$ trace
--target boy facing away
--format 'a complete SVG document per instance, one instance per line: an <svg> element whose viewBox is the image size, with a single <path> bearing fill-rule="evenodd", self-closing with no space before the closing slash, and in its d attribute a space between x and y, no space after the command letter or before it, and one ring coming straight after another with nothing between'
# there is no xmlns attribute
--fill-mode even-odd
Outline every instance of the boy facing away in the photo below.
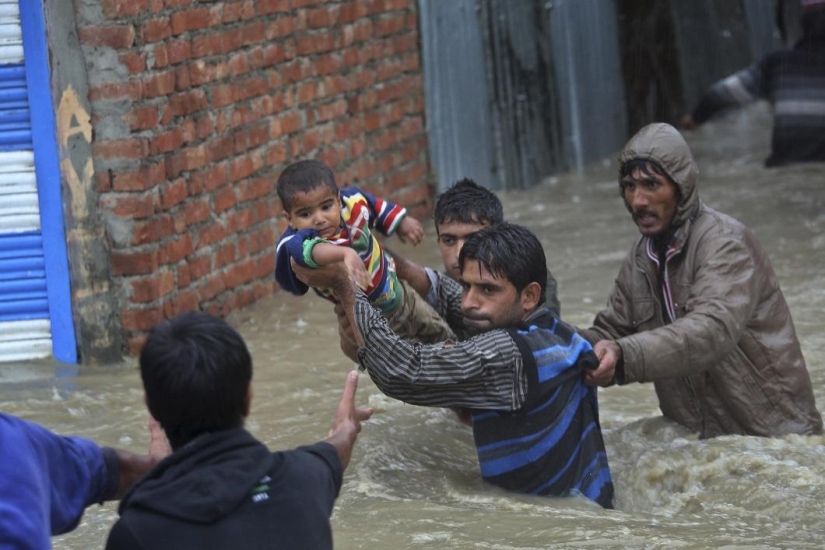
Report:
<svg viewBox="0 0 825 550"><path fill-rule="evenodd" d="M289 165L278 178L277 189L289 226L278 243L275 276L281 287L296 295L304 295L309 287L296 278L289 259L302 266L312 268L342 261L353 280L364 290L372 304L380 310L397 333L410 340L428 343L440 342L455 337L449 327L415 291L397 278L393 259L385 254L373 231L389 236L395 233L404 241L417 245L423 237L423 230L418 220L408 215L406 209L355 187L338 189L332 170L320 161L304 160ZM331 289L314 288L317 294L334 302L335 297Z"/></svg>

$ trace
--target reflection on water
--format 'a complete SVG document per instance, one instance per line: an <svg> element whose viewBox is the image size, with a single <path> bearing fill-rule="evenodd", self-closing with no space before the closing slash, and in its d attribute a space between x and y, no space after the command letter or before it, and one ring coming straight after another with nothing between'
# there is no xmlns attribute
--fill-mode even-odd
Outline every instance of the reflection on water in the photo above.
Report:
<svg viewBox="0 0 825 550"><path fill-rule="evenodd" d="M604 511L583 500L534 498L504 493L481 483L470 433L444 410L413 407L382 396L364 375L358 401L374 405L378 412L364 429L333 518L336 548L488 548L495 549L562 548L819 548L825 545L825 520L820 508L825 490L825 437L756 438L731 436L704 441L661 418L651 385L637 385L600 391L602 421L617 491L617 511ZM688 138L700 163L700 196L714 208L735 216L753 228L771 256L794 317L821 408L825 398L825 222L825 165L764 170L769 122L766 111L758 107L703 128ZM337 349L337 333L330 305L318 298L278 295L234 316L231 320L249 342L255 363L253 412L248 429L273 448L293 447L325 435L346 373L352 366ZM576 324L588 324L601 306L636 231L618 196L613 162L581 174L554 178L541 188L504 195L506 216L538 232L559 285L564 318ZM83 369L78 377L45 363L0 367L0 407L64 433L85 435L105 444L142 452L148 443L142 393L134 361L115 369ZM91 507L77 531L55 540L55 548L80 549L101 547L115 515L115 504ZM439 265L431 226L426 246L402 249L421 263Z"/></svg>

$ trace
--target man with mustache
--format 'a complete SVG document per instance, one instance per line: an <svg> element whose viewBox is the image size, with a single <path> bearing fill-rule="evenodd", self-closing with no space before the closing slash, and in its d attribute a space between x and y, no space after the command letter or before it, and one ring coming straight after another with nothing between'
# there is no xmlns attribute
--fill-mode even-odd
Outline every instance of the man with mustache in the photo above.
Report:
<svg viewBox="0 0 825 550"><path fill-rule="evenodd" d="M707 438L725 434L769 436L822 433L822 419L815 405L810 379L787 304L769 259L753 233L740 222L707 206L698 198L698 170L687 144L675 128L661 123L646 126L630 139L619 158L619 190L642 235L627 255L608 300L607 307L595 317L593 327L581 333L593 344L601 365L584 376L588 384L605 386L635 382L654 382L663 415Z"/></svg>
<svg viewBox="0 0 825 550"><path fill-rule="evenodd" d="M296 267L296 275L310 285L321 284L334 288L352 328L358 346L357 357L379 389L386 395L416 405L469 409L482 477L489 482L515 492L551 496L582 495L609 509L613 504L613 486L599 424L596 390L584 384L584 372L598 363L590 345L569 326L555 318L544 304L547 284L547 272L545 254L536 236L524 227L503 223L480 230L467 239L459 255L460 283L445 277L442 296L447 320L460 316L466 329L476 335L467 339L428 345L407 342L390 329L387 322L338 262L316 270Z"/></svg>

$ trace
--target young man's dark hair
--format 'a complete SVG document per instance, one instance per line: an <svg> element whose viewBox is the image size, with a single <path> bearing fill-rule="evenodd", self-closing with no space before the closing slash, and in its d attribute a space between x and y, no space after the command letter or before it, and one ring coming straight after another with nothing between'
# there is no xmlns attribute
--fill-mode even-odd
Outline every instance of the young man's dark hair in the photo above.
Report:
<svg viewBox="0 0 825 550"><path fill-rule="evenodd" d="M172 447L176 449L199 435L241 427L248 407L248 392L252 376L252 360L244 341L238 333L223 321L203 313L191 312L159 324L150 334L140 354L140 369L149 410L165 430Z"/></svg>
<svg viewBox="0 0 825 550"><path fill-rule="evenodd" d="M306 193L320 186L325 186L332 190L337 192L337 187L333 171L323 163L315 160L302 160L289 165L280 175L277 182L277 192L282 204L283 210L291 208L291 200L298 193Z"/></svg>
<svg viewBox="0 0 825 550"><path fill-rule="evenodd" d="M469 178L464 178L453 185L437 197L434 213L434 218L436 225L446 223L458 223L494 225L503 221L503 209L500 199L491 191L477 184Z"/></svg>
<svg viewBox="0 0 825 550"><path fill-rule="evenodd" d="M476 260L494 276L507 278L519 293L531 282L538 282L541 288L540 303L544 302L546 292L547 280L546 258L540 242L532 232L521 226L504 222L484 228L471 236L464 245L459 256L459 266L462 271L467 260Z"/></svg>

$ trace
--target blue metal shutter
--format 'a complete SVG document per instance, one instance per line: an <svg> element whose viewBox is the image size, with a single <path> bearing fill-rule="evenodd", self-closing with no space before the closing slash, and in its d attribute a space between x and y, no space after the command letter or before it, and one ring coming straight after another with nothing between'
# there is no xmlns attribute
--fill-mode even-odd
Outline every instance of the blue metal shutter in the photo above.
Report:
<svg viewBox="0 0 825 550"><path fill-rule="evenodd" d="M24 54L20 7L17 0L0 0L0 362L44 357L52 354L52 341L43 240L32 136L32 126Z"/></svg>

